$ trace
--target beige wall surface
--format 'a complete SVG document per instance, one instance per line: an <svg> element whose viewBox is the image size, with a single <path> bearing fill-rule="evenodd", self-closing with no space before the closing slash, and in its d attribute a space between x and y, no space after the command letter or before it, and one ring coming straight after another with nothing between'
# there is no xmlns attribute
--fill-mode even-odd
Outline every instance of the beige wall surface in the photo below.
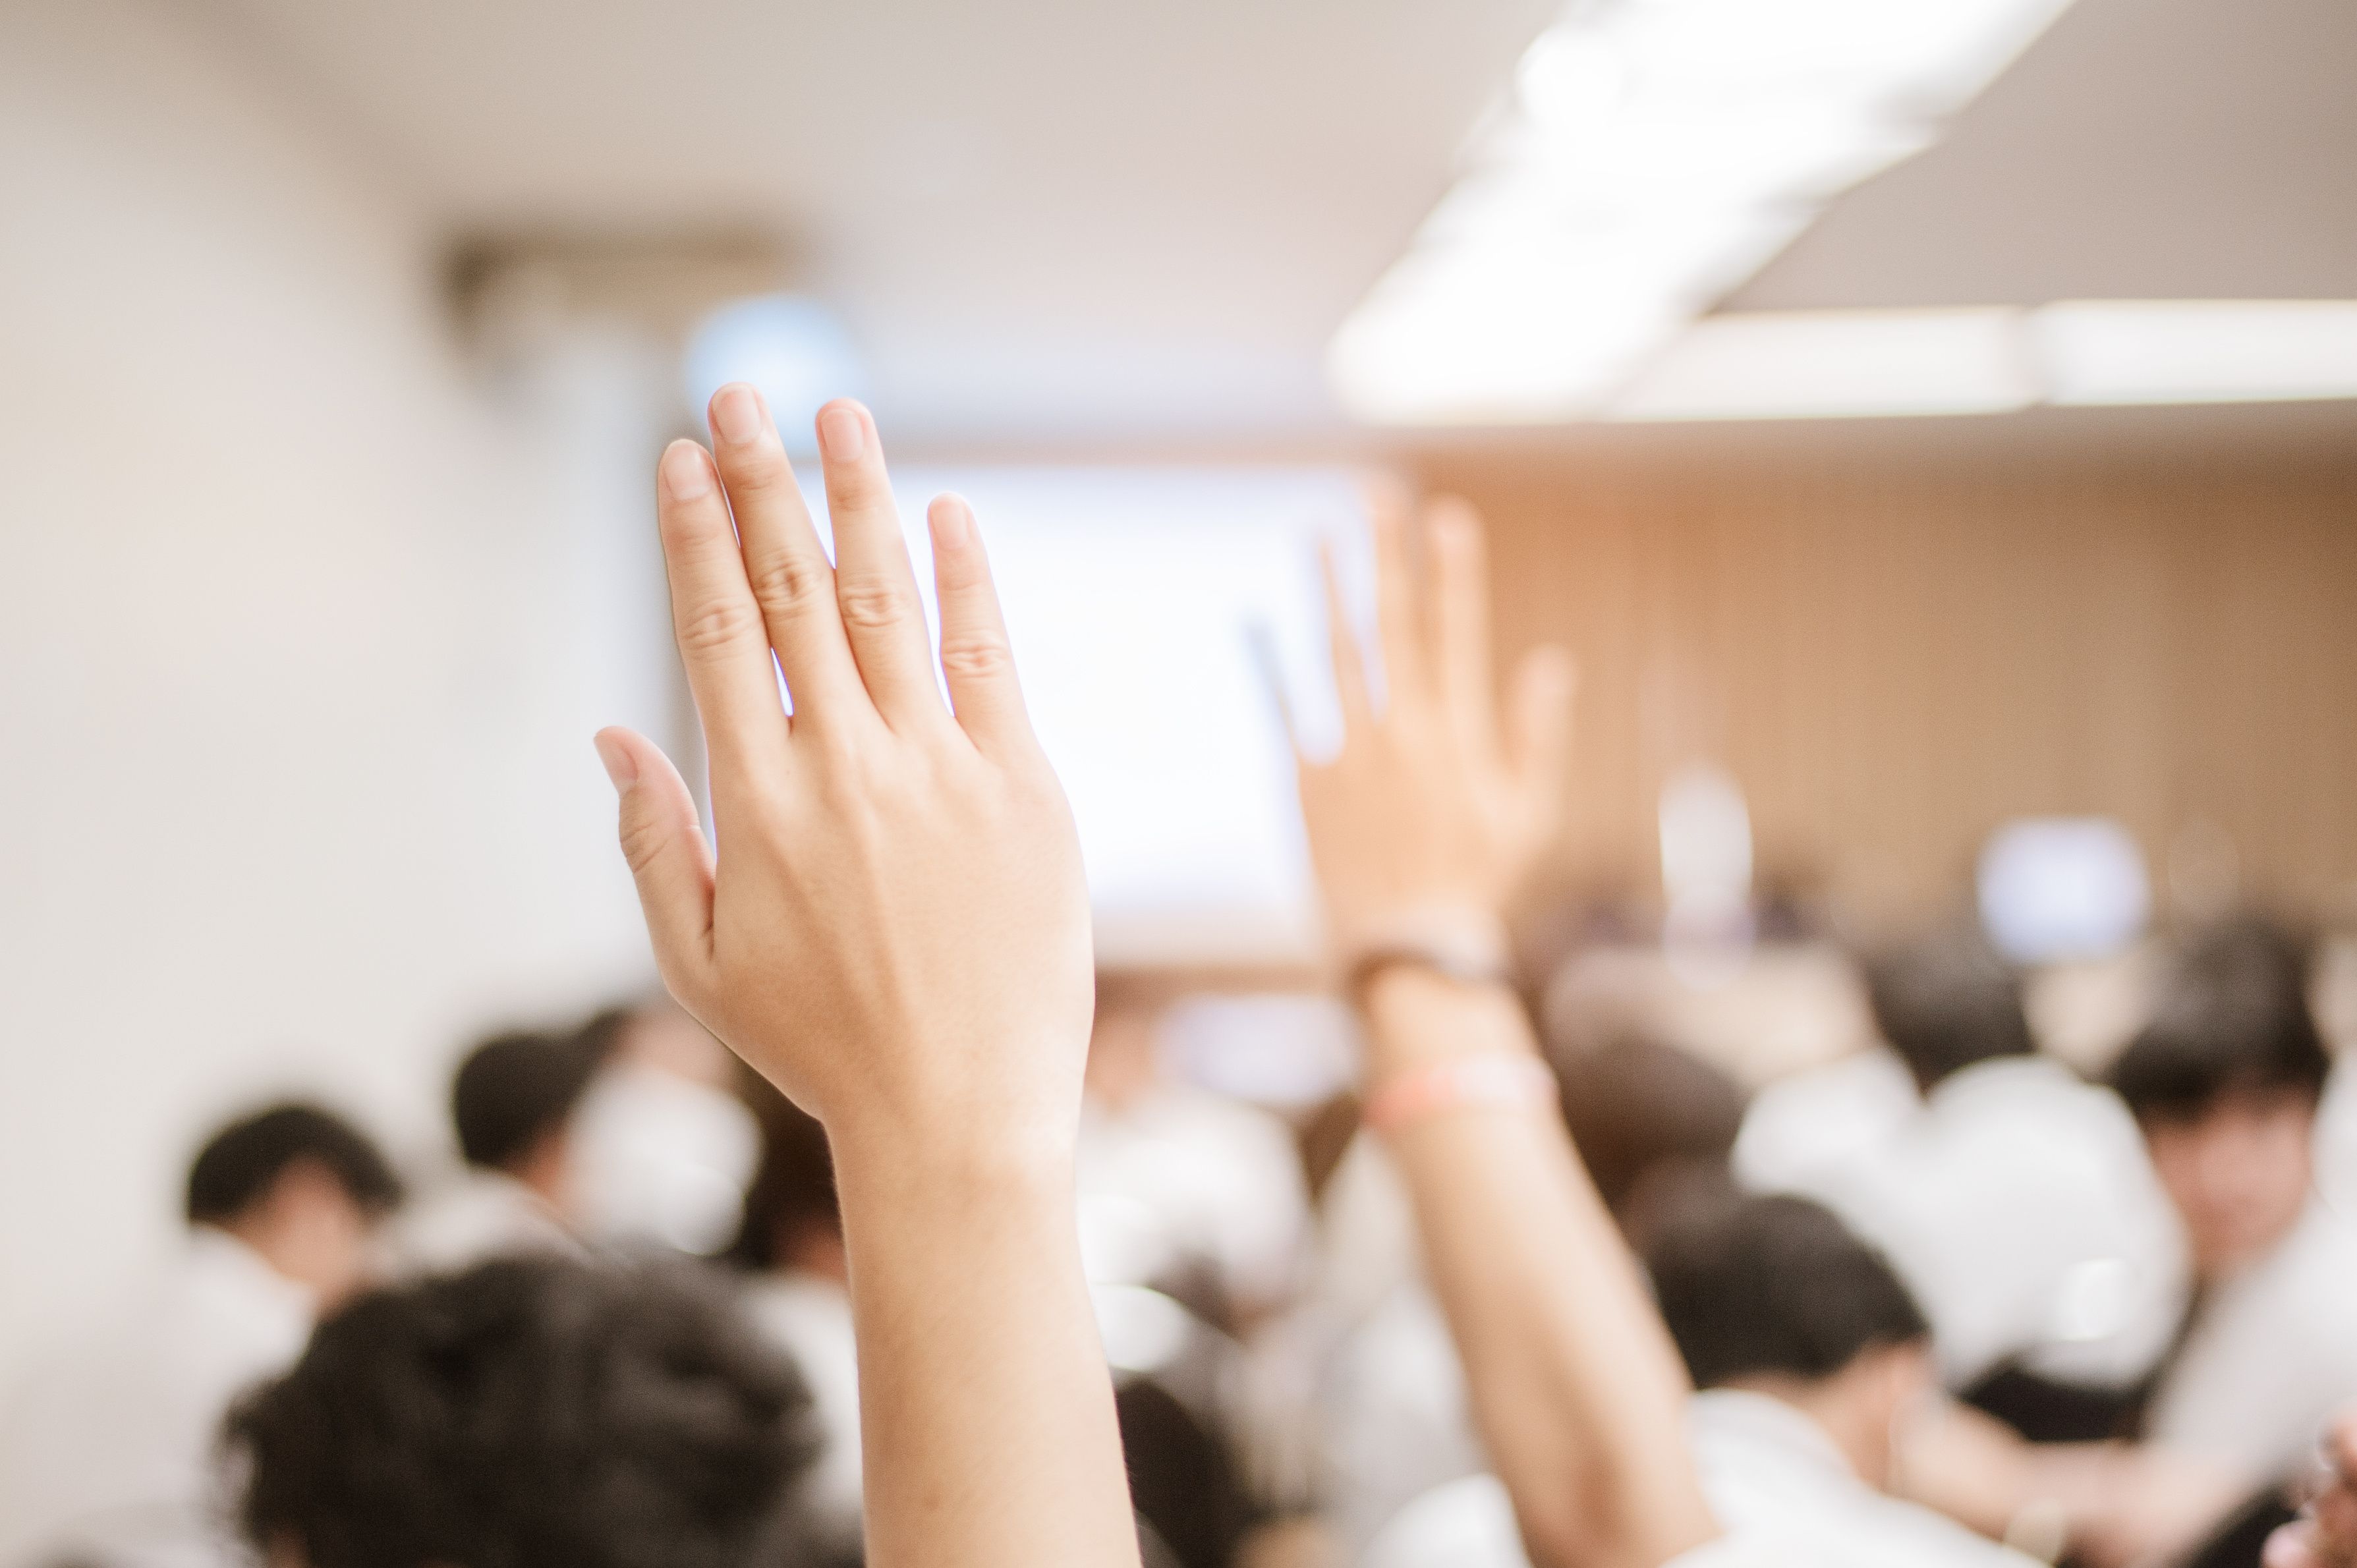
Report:
<svg viewBox="0 0 2357 1568"><path fill-rule="evenodd" d="M2197 835L2233 843L2245 892L2319 910L2357 889L2357 444L2341 404L2337 411L2239 411L2224 419L2174 411L1867 426L1649 431L1534 449L1469 446L1428 453L1414 466L1426 484L1467 494L1491 518L1501 646L1557 638L1577 651L1584 678L1567 877L1658 894L1652 805L1667 768L1700 757L1727 768L1749 799L1761 871L1815 880L1857 918L1917 918L1960 896L1982 836L2014 814L2106 812L2135 831L2165 886L2169 855Z"/></svg>

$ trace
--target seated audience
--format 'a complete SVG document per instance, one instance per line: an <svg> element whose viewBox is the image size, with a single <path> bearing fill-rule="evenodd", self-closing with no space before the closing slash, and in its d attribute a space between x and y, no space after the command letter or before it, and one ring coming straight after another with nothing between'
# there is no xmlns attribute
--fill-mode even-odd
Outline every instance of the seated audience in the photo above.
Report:
<svg viewBox="0 0 2357 1568"><path fill-rule="evenodd" d="M1687 1211L1664 1220L1646 1257L1661 1309L1698 1390L1687 1416L1695 1458L1713 1509L1724 1526L1774 1535L1824 1568L1896 1568L2029 1563L1938 1514L1888 1495L1900 1423L1934 1386L1929 1325L1893 1268L1827 1210L1802 1197L1720 1196L1697 1198Z"/></svg>
<svg viewBox="0 0 2357 1568"><path fill-rule="evenodd" d="M2357 1398L2357 1336L2350 1333L2350 1302L2357 1299L2357 1229L2315 1195L2314 1120L2330 1065L2305 997L2305 966L2297 944L2260 924L2238 921L2195 940L2164 980L2152 1020L2115 1063L2110 1079L2133 1111L2187 1237L2197 1283L2192 1304L2125 1431L2137 1443L2021 1447L2005 1432L1966 1427L1925 1452L1926 1491L1973 1524L1993 1530L2021 1508L2051 1508L2064 1520L2075 1554L2102 1566L2169 1560L2202 1547L2205 1563L2254 1563L2267 1523L2289 1513L2281 1490L2295 1478L2329 1416Z"/></svg>
<svg viewBox="0 0 2357 1568"><path fill-rule="evenodd" d="M429 1564L511 1564L520 1568L809 1568L833 1560L812 1544L800 1484L815 1451L806 1391L790 1361L758 1337L719 1285L682 1264L601 1264L548 1255L500 1260L364 1296L323 1324L293 1369L244 1402L229 1423L229 1443L248 1474L239 1520L254 1546L285 1568L418 1568Z"/></svg>
<svg viewBox="0 0 2357 1568"><path fill-rule="evenodd" d="M492 1256L523 1252L579 1253L582 1205L574 1149L576 1112L598 1074L608 1040L602 1035L566 1036L521 1031L493 1036L470 1050L453 1078L450 1112L464 1172L418 1198L388 1237L388 1254L396 1272L418 1273L455 1270Z"/></svg>
<svg viewBox="0 0 2357 1568"><path fill-rule="evenodd" d="M372 1143L337 1115L305 1103L276 1105L231 1123L207 1141L189 1169L185 1197L188 1240L170 1267L66 1343L46 1350L0 1403L0 1563L11 1567L81 1558L122 1568L204 1568L238 1560L221 1526L213 1439L226 1407L250 1385L280 1371L299 1354L317 1314L347 1298L363 1283L372 1231L401 1198L401 1184Z"/></svg>
<svg viewBox="0 0 2357 1568"><path fill-rule="evenodd" d="M2048 1438L2103 1435L2167 1344L2183 1296L2182 1247L2134 1122L2117 1099L2034 1048L2018 976L1975 934L1955 934L1899 948L1868 964L1868 994L1890 1057L1837 1063L1764 1090L1749 1115L1736 1155L1738 1176L1754 1189L1795 1192L1824 1203L1890 1260L1929 1316L1943 1380L1955 1391L1972 1390ZM1878 1071L1904 1087L1889 1099L1862 1091L1866 1076Z"/></svg>

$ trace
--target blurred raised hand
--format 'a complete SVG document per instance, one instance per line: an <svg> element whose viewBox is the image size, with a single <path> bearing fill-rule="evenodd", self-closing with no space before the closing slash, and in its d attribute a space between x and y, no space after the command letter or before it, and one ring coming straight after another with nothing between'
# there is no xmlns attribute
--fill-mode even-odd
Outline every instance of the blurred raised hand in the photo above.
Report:
<svg viewBox="0 0 2357 1568"><path fill-rule="evenodd" d="M1526 1016L1504 980L1501 908L1553 839L1563 790L1573 671L1565 653L1544 648L1522 661L1501 725L1491 668L1487 574L1480 521L1463 502L1436 501L1414 522L1401 501L1380 497L1373 516L1383 701L1376 699L1329 557L1329 610L1345 738L1332 761L1301 758L1298 782L1309 843L1332 930L1365 1024L1367 1101L1414 1204L1426 1266L1463 1363L1474 1417L1531 1560L1542 1568L1653 1568L1717 1537L1682 1434L1686 1376L1636 1267L1571 1146Z"/></svg>
<svg viewBox="0 0 2357 1568"><path fill-rule="evenodd" d="M1334 940L1344 955L1372 945L1494 927L1498 910L1554 838L1562 800L1574 667L1562 649L1539 648L1516 668L1502 726L1491 669L1485 549L1480 519L1462 500L1434 500L1414 520L1405 500L1385 489L1372 499L1382 701L1379 706L1329 551L1325 563L1333 665L1343 721L1343 744L1331 761L1299 759L1299 788L1308 841ZM1415 570L1419 539L1426 571Z"/></svg>
<svg viewBox="0 0 2357 1568"><path fill-rule="evenodd" d="M2306 1509L2300 1521L2277 1530L2267 1544L2264 1559L2266 1568L2357 1568L2357 1412L2340 1418L2326 1438L2324 1448L2330 1475Z"/></svg>
<svg viewBox="0 0 2357 1568"><path fill-rule="evenodd" d="M609 728L597 746L620 796L620 833L664 981L686 1009L829 1129L849 1255L866 1459L866 1562L877 1568L1028 1568L1046 1563L1134 1568L1138 1557L1110 1387L1080 1260L1071 1169L1092 1003L1090 918L1076 836L1065 798L1029 727L974 516L962 499L937 499L929 510L942 632L932 647L872 418L856 403L829 403L816 422L836 557L826 556L770 418L752 388L724 387L712 404L713 453L683 440L662 456L658 501L677 637L706 738L718 855L708 846L679 771L644 737Z"/></svg>
<svg viewBox="0 0 2357 1568"><path fill-rule="evenodd" d="M624 729L601 732L597 747L621 794L621 835L664 981L684 1007L842 1138L870 1124L934 1137L977 1126L1071 1137L1088 1030L1092 972L1088 910L1077 840L1063 794L1029 727L984 550L967 503L944 495L929 509L942 626L938 667L873 419L856 403L830 403L817 421L837 560L830 564L773 424L755 391L726 388L713 401L714 456L683 440L662 457L659 511L678 640L708 745L716 864L679 772L653 744ZM779 696L779 670L793 701L790 718Z"/></svg>

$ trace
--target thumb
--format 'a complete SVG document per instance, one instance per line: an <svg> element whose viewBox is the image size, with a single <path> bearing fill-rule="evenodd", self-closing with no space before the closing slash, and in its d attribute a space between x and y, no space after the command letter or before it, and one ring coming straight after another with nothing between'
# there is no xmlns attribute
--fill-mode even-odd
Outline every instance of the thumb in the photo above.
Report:
<svg viewBox="0 0 2357 1568"><path fill-rule="evenodd" d="M667 985L683 1003L698 990L709 961L715 880L713 856L700 828L694 800L678 770L658 746L627 728L610 727L597 733L594 745L619 799L619 840L635 881L657 963Z"/></svg>

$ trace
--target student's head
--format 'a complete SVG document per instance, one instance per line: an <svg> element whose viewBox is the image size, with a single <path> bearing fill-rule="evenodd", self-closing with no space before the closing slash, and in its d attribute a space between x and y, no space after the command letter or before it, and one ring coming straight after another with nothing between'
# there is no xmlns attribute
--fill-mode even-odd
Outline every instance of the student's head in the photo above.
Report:
<svg viewBox="0 0 2357 1568"><path fill-rule="evenodd" d="M1888 1484L1892 1426L1932 1380L1928 1321L1884 1258L1817 1203L1789 1196L1740 1196L1724 1189L1694 1195L1657 1226L1647 1249L1647 1262L1663 1317L1697 1387L1746 1389L1777 1397L1805 1411L1822 1425L1871 1485Z"/></svg>
<svg viewBox="0 0 2357 1568"><path fill-rule="evenodd" d="M1865 966L1868 993L1878 1030L1908 1067L1920 1088L1927 1092L1949 1075L1989 1058L2033 1054L2035 1043L2027 1020L2019 975L1975 932L1953 931L1903 944L1873 956Z"/></svg>
<svg viewBox="0 0 2357 1568"><path fill-rule="evenodd" d="M567 1133L572 1116L597 1072L611 1041L602 1034L563 1036L521 1031L495 1036L474 1047L458 1067L452 1087L452 1115L460 1153L469 1165L507 1174L533 1187L562 1210L571 1209Z"/></svg>
<svg viewBox="0 0 2357 1568"><path fill-rule="evenodd" d="M363 1278L370 1231L401 1200L402 1184L371 1141L343 1120L313 1105L285 1102L242 1118L211 1135L194 1159L187 1181L184 1215L191 1224L214 1228L241 1239L281 1275L310 1287L324 1303L334 1304L353 1291Z"/></svg>
<svg viewBox="0 0 2357 1568"><path fill-rule="evenodd" d="M2266 1253L2294 1226L2308 1203L2314 1178L2312 1140L2316 1115L2330 1061L2308 1004L2302 953L2287 936L2255 922L2237 921L2191 944L2163 982L2153 1018L2115 1063L2109 1079L2136 1117L2156 1169L2185 1226L2197 1271L2209 1278L2229 1273Z"/></svg>
<svg viewBox="0 0 2357 1568"><path fill-rule="evenodd" d="M756 1335L714 1283L682 1265L615 1267L554 1259L508 1260L361 1297L322 1325L294 1369L249 1397L231 1418L226 1441L247 1468L241 1523L275 1568L729 1568L802 1562L796 1485L816 1452L806 1390L791 1364Z"/></svg>
<svg viewBox="0 0 2357 1568"><path fill-rule="evenodd" d="M1556 1063L1565 1122L1600 1195L1626 1229L1639 1231L1656 1205L1652 1196L1665 1176L1724 1172L1744 1117L1745 1098L1741 1088L1721 1069L1689 1052L1640 1033L1625 1033L1561 1058Z"/></svg>

